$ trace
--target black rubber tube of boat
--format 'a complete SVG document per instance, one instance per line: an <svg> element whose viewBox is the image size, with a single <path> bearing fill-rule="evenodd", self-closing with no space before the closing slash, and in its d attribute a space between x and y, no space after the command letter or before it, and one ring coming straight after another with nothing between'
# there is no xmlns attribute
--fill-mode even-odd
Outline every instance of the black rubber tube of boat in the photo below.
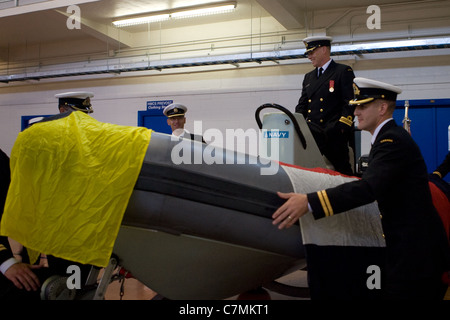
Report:
<svg viewBox="0 0 450 320"><path fill-rule="evenodd" d="M151 163L144 163L140 174L135 186L137 190L149 191L212 205L247 213L267 218L270 218L277 208L281 206L286 200L279 198L276 193L219 178L171 166Z"/></svg>

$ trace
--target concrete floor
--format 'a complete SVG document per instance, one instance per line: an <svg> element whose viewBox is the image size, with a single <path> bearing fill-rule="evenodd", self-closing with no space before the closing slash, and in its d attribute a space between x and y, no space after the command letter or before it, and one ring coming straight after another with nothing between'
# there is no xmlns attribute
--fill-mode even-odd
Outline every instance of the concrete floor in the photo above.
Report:
<svg viewBox="0 0 450 320"><path fill-rule="evenodd" d="M106 300L149 300L154 298L158 294L135 279L131 278L124 281L123 286L123 294L121 297L121 290L122 282L115 281L110 284L107 290L105 297ZM299 298L281 294L270 290L265 290L265 293L259 292L253 292L245 293L239 296L234 296L227 299L228 300L304 300L304 298ZM306 272L299 270L277 280L284 284L299 287L297 286L307 287Z"/></svg>
<svg viewBox="0 0 450 320"><path fill-rule="evenodd" d="M109 285L105 298L107 300L151 300L158 294L135 279L131 278L125 280L123 288L125 289L122 298L120 294L120 288L122 284L117 281L115 281ZM267 289L265 293L257 293L253 292L238 296L233 296L225 300L309 300L309 299L294 297L281 294ZM278 281L285 284L297 287L307 287L306 271L299 270L299 271L292 273L277 280ZM445 296L444 300L450 301L450 286Z"/></svg>

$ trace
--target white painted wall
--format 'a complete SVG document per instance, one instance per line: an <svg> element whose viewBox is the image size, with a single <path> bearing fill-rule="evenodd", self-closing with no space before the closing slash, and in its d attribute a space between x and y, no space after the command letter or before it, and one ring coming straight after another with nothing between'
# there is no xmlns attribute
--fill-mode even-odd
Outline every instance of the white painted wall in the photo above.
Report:
<svg viewBox="0 0 450 320"><path fill-rule="evenodd" d="M293 64L279 65L272 63L258 67L246 68L245 67L214 71L191 72L195 69L186 69L181 73L169 74L167 70L151 76L139 72L131 76L121 75L104 79L80 78L76 80L62 79L56 82L16 83L0 85L0 146L8 155L21 128L21 116L57 113L56 93L71 91L91 91L96 94L92 101L95 110L93 117L99 121L132 126L137 125L137 113L146 109L146 102L152 100L173 100L188 106L187 123L186 128L192 132L194 120L202 120L202 129L216 128L223 132L227 129L239 129L258 128L254 116L256 108L265 103L277 103L293 111L300 95L303 76L313 67L303 60ZM394 57L390 59L376 60L366 57L360 57L354 61L353 66L356 76L370 78L391 83L400 86L404 91L398 99L450 99L450 55L423 56L423 51L421 56L405 58ZM369 152L370 134L363 134L362 153Z"/></svg>
<svg viewBox="0 0 450 320"><path fill-rule="evenodd" d="M91 91L95 93L92 103L95 111L93 117L100 121L133 126L137 125L137 112L145 110L147 100L173 100L187 105L189 109L186 129L193 130L193 120L203 120L203 129L214 128L222 130L229 128L244 128L257 127L254 115L256 108L265 102L275 102L294 109L299 94L298 90L302 76L294 68L284 67L266 67L268 68L236 69L213 72L149 76L123 77L108 79L28 85L16 85L0 88L0 124L1 128L0 145L8 154L20 129L20 118L24 115L49 114L57 112L55 93L69 91Z"/></svg>

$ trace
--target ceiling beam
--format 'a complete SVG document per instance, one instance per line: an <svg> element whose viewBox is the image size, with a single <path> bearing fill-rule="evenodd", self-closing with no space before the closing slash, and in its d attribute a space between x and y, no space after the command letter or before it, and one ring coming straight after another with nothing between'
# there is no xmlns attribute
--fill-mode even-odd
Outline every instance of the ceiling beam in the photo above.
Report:
<svg viewBox="0 0 450 320"><path fill-rule="evenodd" d="M258 3L270 14L284 27L288 30L302 28L304 27L303 21L300 8L293 3L293 1L275 0L257 0Z"/></svg>
<svg viewBox="0 0 450 320"><path fill-rule="evenodd" d="M0 10L0 18L5 17L24 14L29 13L40 11L49 10L63 7L67 7L71 5L76 5L86 3L100 1L98 0L54 0L52 1L42 1L34 3L28 4L20 4L21 2L14 6Z"/></svg>
<svg viewBox="0 0 450 320"><path fill-rule="evenodd" d="M80 31L104 42L108 44L111 49L124 48L129 48L134 46L134 39L131 33L121 29L119 29L111 25L99 23L86 19L81 16L80 23ZM55 11L68 18L70 18L72 14L65 11L55 10Z"/></svg>

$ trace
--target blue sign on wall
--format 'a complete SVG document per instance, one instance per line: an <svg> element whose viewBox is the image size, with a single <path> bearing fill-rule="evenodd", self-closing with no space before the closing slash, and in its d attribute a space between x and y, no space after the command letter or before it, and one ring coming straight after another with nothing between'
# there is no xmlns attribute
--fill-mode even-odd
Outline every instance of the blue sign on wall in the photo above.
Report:
<svg viewBox="0 0 450 320"><path fill-rule="evenodd" d="M147 108L148 114L152 114L159 115L163 114L163 111L165 107L173 103L173 100L163 100L161 101L147 101Z"/></svg>
<svg viewBox="0 0 450 320"><path fill-rule="evenodd" d="M172 104L174 100L161 100L159 101L147 101L146 111L138 111L138 126L142 126L153 130L159 132L164 133L171 134L171 128L167 123L167 119L165 115L164 117L163 111L166 106Z"/></svg>

